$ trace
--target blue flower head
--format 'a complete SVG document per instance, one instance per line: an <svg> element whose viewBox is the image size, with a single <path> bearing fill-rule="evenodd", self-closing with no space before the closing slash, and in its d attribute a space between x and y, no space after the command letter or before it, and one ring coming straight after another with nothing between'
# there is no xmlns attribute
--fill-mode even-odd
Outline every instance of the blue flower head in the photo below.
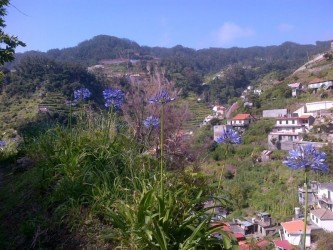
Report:
<svg viewBox="0 0 333 250"><path fill-rule="evenodd" d="M326 153L317 151L313 145L312 144L308 144L305 146L299 146L298 148L290 150L286 160L282 162L289 167L294 170L298 169L302 169L309 168L313 170L328 171L328 165L325 164L326 157Z"/></svg>
<svg viewBox="0 0 333 250"><path fill-rule="evenodd" d="M151 104L164 104L172 101L176 99L174 98L172 98L166 90L162 90L158 92L155 97L151 98L149 98L148 102Z"/></svg>
<svg viewBox="0 0 333 250"><path fill-rule="evenodd" d="M160 123L160 122L159 118L152 116L147 117L144 121L144 123L143 121L145 127L157 127Z"/></svg>
<svg viewBox="0 0 333 250"><path fill-rule="evenodd" d="M228 129L224 130L222 135L217 138L216 141L219 144L223 143L226 144L240 144L241 142L241 138L237 131L236 131L232 129Z"/></svg>
<svg viewBox="0 0 333 250"><path fill-rule="evenodd" d="M0 147L5 147L7 143L5 142L7 141L0 141Z"/></svg>
<svg viewBox="0 0 333 250"><path fill-rule="evenodd" d="M103 90L103 94L105 101L105 107L112 107L116 110L119 110L124 100L124 94L121 90L110 88Z"/></svg>
<svg viewBox="0 0 333 250"><path fill-rule="evenodd" d="M81 88L79 89L74 91L74 102L84 101L88 99L89 99L90 95L91 97L91 92L86 88Z"/></svg>

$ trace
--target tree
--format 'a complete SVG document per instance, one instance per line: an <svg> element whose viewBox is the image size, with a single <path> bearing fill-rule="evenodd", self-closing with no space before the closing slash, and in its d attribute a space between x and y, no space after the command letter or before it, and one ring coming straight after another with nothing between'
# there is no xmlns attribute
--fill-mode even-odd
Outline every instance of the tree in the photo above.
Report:
<svg viewBox="0 0 333 250"><path fill-rule="evenodd" d="M6 34L3 30L6 26L4 19L4 15L5 17L7 13L5 7L9 5L9 0L0 0L0 65L2 65L6 62L8 62L14 60L15 48L18 46L25 46L25 43L24 43L17 38L19 37L8 35L10 34Z"/></svg>

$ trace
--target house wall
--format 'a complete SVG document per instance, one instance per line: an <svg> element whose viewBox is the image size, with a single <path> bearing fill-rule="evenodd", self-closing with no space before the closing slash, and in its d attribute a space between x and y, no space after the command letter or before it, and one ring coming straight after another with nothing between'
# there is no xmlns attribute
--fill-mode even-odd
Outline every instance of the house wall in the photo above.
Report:
<svg viewBox="0 0 333 250"><path fill-rule="evenodd" d="M323 101L321 102L316 102L310 103L306 103L306 112L311 112L320 110L324 109L328 109L333 108L333 101Z"/></svg>
<svg viewBox="0 0 333 250"><path fill-rule="evenodd" d="M314 215L312 214L310 214L310 217L313 222L314 223L318 226L329 232L333 232L333 221L331 220L322 220Z"/></svg>
<svg viewBox="0 0 333 250"><path fill-rule="evenodd" d="M282 117L286 115L287 115L287 109L274 109L270 110L263 110L263 118L273 118Z"/></svg>
<svg viewBox="0 0 333 250"><path fill-rule="evenodd" d="M281 119L277 119L276 122L276 126L291 125L300 125L303 123L300 121L301 120L295 117L295 119L284 119L286 120Z"/></svg>
<svg viewBox="0 0 333 250"><path fill-rule="evenodd" d="M285 239L288 240L289 243L293 245L299 245L300 243L302 234L288 234L288 232L285 232L287 231L283 229ZM310 234L307 234L306 237L306 246L309 247L311 245Z"/></svg>

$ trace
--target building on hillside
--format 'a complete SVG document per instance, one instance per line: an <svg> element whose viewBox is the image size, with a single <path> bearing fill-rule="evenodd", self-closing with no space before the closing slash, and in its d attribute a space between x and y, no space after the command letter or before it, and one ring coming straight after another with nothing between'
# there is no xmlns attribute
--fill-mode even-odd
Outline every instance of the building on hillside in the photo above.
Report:
<svg viewBox="0 0 333 250"><path fill-rule="evenodd" d="M304 115L299 117L295 116L281 117L276 118L276 123L272 130L268 136L268 144L271 149L279 149L288 150L293 148L294 142L298 142L302 140L304 134L308 132L312 127L315 120L312 116L308 115Z"/></svg>
<svg viewBox="0 0 333 250"><path fill-rule="evenodd" d="M276 250L294 250L294 249L287 240L273 240L274 245Z"/></svg>
<svg viewBox="0 0 333 250"><path fill-rule="evenodd" d="M269 110L263 110L263 118L274 118L287 116L288 112L288 110L286 109L273 109Z"/></svg>
<svg viewBox="0 0 333 250"><path fill-rule="evenodd" d="M218 105L214 106L212 110L213 110L214 114L214 116L219 117L217 118L221 117L221 119L224 115L226 111L226 107L219 105L220 106L216 106Z"/></svg>
<svg viewBox="0 0 333 250"><path fill-rule="evenodd" d="M318 89L322 89L326 90L331 89L333 88L333 80L325 80L315 79L308 84L307 88L314 91L315 92L317 92Z"/></svg>
<svg viewBox="0 0 333 250"><path fill-rule="evenodd" d="M302 91L303 86L302 83L298 82L296 83L292 83L287 85L292 89L292 97L297 97Z"/></svg>
<svg viewBox="0 0 333 250"><path fill-rule="evenodd" d="M281 223L283 239L288 241L291 244L296 246L301 244L301 240L303 236L304 227L304 223L303 220L293 220L295 221L290 221ZM311 243L311 227L307 225L306 228L306 247L310 247Z"/></svg>
<svg viewBox="0 0 333 250"><path fill-rule="evenodd" d="M238 114L232 118L227 120L227 124L232 126L234 129L238 129L243 130L247 128L248 128L249 125L254 121L254 117L250 114Z"/></svg>
<svg viewBox="0 0 333 250"><path fill-rule="evenodd" d="M254 217L253 221L257 226L257 232L259 233L263 236L273 235L276 231L275 223L272 222L271 214L266 212L259 212L261 213L257 213L255 219Z"/></svg>
<svg viewBox="0 0 333 250"><path fill-rule="evenodd" d="M322 101L318 102L315 102L307 103L303 106L292 113L299 115L297 116L307 115L311 115L315 117L321 114L321 111L331 109L333 108L333 101Z"/></svg>
<svg viewBox="0 0 333 250"><path fill-rule="evenodd" d="M322 183L318 185L318 204L320 208L326 208L332 211L333 211L333 183Z"/></svg>
<svg viewBox="0 0 333 250"><path fill-rule="evenodd" d="M310 218L313 223L317 226L329 232L333 232L333 213L331 210L324 208L318 208L320 209L311 210L310 213Z"/></svg>

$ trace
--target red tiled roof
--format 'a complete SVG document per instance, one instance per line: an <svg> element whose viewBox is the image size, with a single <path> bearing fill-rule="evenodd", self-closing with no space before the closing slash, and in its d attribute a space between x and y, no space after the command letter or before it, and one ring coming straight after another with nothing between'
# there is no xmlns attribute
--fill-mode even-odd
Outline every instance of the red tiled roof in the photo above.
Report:
<svg viewBox="0 0 333 250"><path fill-rule="evenodd" d="M292 245L291 247L288 241L286 240L273 240L274 243L276 247L279 247L284 249L285 250L293 250L293 249Z"/></svg>
<svg viewBox="0 0 333 250"><path fill-rule="evenodd" d="M234 235L238 242L239 241L245 239L245 235L241 233L234 233Z"/></svg>
<svg viewBox="0 0 333 250"><path fill-rule="evenodd" d="M232 120L247 120L251 119L250 116L250 114L238 114L232 118L234 119Z"/></svg>
<svg viewBox="0 0 333 250"><path fill-rule="evenodd" d="M303 220L293 220L295 221L290 221L282 223L281 224L282 227L290 234L296 233L300 233L303 232L304 228L304 224ZM311 229L307 224L307 232L311 231Z"/></svg>
<svg viewBox="0 0 333 250"><path fill-rule="evenodd" d="M315 83L319 83L324 81L325 80L318 78L316 78L312 80L308 83L310 84Z"/></svg>
<svg viewBox="0 0 333 250"><path fill-rule="evenodd" d="M311 117L311 115L302 115L298 118L303 119L307 119Z"/></svg>

